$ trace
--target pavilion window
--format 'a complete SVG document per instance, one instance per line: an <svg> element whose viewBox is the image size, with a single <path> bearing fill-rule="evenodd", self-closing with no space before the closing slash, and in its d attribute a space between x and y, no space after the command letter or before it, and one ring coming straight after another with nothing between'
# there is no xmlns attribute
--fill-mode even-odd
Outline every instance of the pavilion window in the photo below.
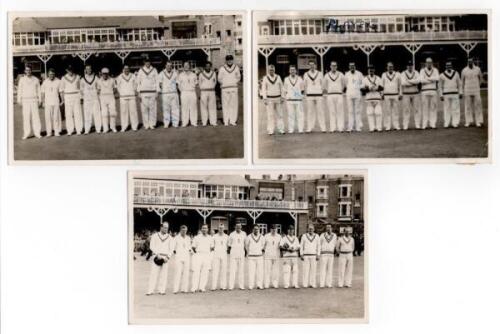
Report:
<svg viewBox="0 0 500 334"><path fill-rule="evenodd" d="M289 20L284 21L286 22L286 35L291 35L293 34L292 29L292 22L293 21Z"/></svg>
<svg viewBox="0 0 500 334"><path fill-rule="evenodd" d="M301 34L303 35L307 35L308 31L307 26L307 20L302 20L300 21L301 29Z"/></svg>
<svg viewBox="0 0 500 334"><path fill-rule="evenodd" d="M314 35L315 30L314 29L314 20L309 20L308 23L308 30L310 35Z"/></svg>
<svg viewBox="0 0 500 334"><path fill-rule="evenodd" d="M292 22L293 30L293 34L296 35L300 35L300 21L298 20L293 20Z"/></svg>
<svg viewBox="0 0 500 334"><path fill-rule="evenodd" d="M318 35L322 33L322 21L320 20L316 20L315 23L316 34L318 34Z"/></svg>

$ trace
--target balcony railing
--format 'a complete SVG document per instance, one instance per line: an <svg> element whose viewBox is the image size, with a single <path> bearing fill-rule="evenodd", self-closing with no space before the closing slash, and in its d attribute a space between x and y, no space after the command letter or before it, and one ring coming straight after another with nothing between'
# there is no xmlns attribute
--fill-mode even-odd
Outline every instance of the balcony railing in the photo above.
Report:
<svg viewBox="0 0 500 334"><path fill-rule="evenodd" d="M487 31L453 31L449 32L406 32L384 33L326 33L315 35L260 35L258 38L258 44L264 45L271 44L303 44L326 43L368 43L406 42L452 41L459 40L463 41L474 40L487 40Z"/></svg>
<svg viewBox="0 0 500 334"><path fill-rule="evenodd" d="M217 46L221 44L220 38L215 37L211 38L202 38L180 39L157 40L139 41L119 41L76 43L53 44L33 45L13 46L13 53L40 52L73 52L95 50L107 50L112 51L116 50L147 49L174 48L178 47L182 48L191 47L202 47Z"/></svg>
<svg viewBox="0 0 500 334"><path fill-rule="evenodd" d="M153 205L168 205L191 206L198 206L214 208L222 207L229 208L265 209L305 210L308 210L308 202L292 201L280 201L258 200L246 200L224 199L199 198L177 197L149 196L142 196L134 195L134 204Z"/></svg>

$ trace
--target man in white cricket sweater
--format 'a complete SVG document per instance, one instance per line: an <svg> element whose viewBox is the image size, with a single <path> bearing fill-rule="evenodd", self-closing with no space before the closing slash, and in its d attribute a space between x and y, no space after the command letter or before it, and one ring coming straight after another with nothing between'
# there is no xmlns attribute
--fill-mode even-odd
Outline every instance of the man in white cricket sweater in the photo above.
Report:
<svg viewBox="0 0 500 334"><path fill-rule="evenodd" d="M445 71L440 76L440 93L441 101L443 101L444 117L444 128L448 128L450 125L457 129L460 122L460 100L462 97L462 84L459 73L453 69L452 61L447 61Z"/></svg>
<svg viewBox="0 0 500 334"><path fill-rule="evenodd" d="M294 225L288 227L287 235L282 238L280 242L280 249L282 250L283 258L283 276L284 288L286 289L291 286L295 288L299 288L298 279L298 260L300 248L300 244L298 239L295 235Z"/></svg>
<svg viewBox="0 0 500 334"><path fill-rule="evenodd" d="M180 291L187 293L188 292L191 257L193 252L192 249L191 238L187 234L187 226L183 224L180 228L180 231L178 235L174 237L172 250L173 249L175 264L175 272L173 288L173 294L177 293Z"/></svg>
<svg viewBox="0 0 500 334"><path fill-rule="evenodd" d="M74 73L71 65L69 65L66 70L67 73L62 77L60 87L60 92L62 95L62 99L64 102L64 108L65 114L67 135L69 136L73 134L75 130L77 135L81 134L83 130L83 123L80 96L80 77Z"/></svg>
<svg viewBox="0 0 500 334"><path fill-rule="evenodd" d="M97 82L97 87L100 100L103 131L103 133L107 133L111 128L112 132L117 132L116 125L116 120L117 116L116 105L115 93L116 89L116 83L114 79L110 77L109 70L108 68L103 68L101 71L102 76Z"/></svg>
<svg viewBox="0 0 500 334"><path fill-rule="evenodd" d="M216 98L215 89L217 82L217 74L212 69L212 63L209 61L207 61L204 68L198 76L198 79L200 91L200 110L202 125L205 126L208 124L215 126L217 125L216 102Z"/></svg>
<svg viewBox="0 0 500 334"><path fill-rule="evenodd" d="M227 286L227 276L228 256L227 252L228 246L228 241L229 237L224 231L225 225L222 223L219 225L217 233L213 236L214 242L214 251L212 263L212 285L211 289L216 290L218 282L220 276L220 290L226 290Z"/></svg>
<svg viewBox="0 0 500 334"><path fill-rule="evenodd" d="M19 79L17 94L17 102L22 106L23 124L23 135L22 140L26 139L31 135L32 127L35 137L41 138L41 124L39 110L39 106L41 103L41 91L39 79L32 75L32 70L31 66L27 65L25 67L25 74Z"/></svg>
<svg viewBox="0 0 500 334"><path fill-rule="evenodd" d="M277 233L276 229L276 225L273 224L271 227L271 231L265 235L264 244L264 263L264 288L269 288L271 283L272 283L273 288L278 288L279 276L279 270L280 248L281 236Z"/></svg>
<svg viewBox="0 0 500 334"><path fill-rule="evenodd" d="M169 226L168 222L163 222L159 232L155 233L151 236L150 249L152 253L151 260L151 269L149 278L148 289L146 295L151 295L157 291L161 294L166 294L169 260L172 256L173 250L173 239L169 234L168 230Z"/></svg>
<svg viewBox="0 0 500 334"><path fill-rule="evenodd" d="M323 86L323 74L316 70L316 61L309 61L309 71L306 72L303 77L304 83L304 90L306 98L307 108L307 128L306 132L311 132L315 127L317 118L319 125L321 132L326 132L326 123L324 109Z"/></svg>
<svg viewBox="0 0 500 334"><path fill-rule="evenodd" d="M80 88L83 99L83 106L84 124L85 134L89 134L92 126L92 121L93 121L95 128L96 133L100 133L102 128L102 119L99 99L97 89L97 83L99 78L93 72L91 65L86 65L85 67L84 74L80 80Z"/></svg>
<svg viewBox="0 0 500 334"><path fill-rule="evenodd" d="M192 272L193 270L192 279L191 292L197 292L195 291L205 292L208 279L208 274L211 267L212 253L214 249L214 241L212 236L208 232L208 224L203 224L201 228L201 233L194 237L192 244L192 249L194 253L192 260Z"/></svg>
<svg viewBox="0 0 500 334"><path fill-rule="evenodd" d="M232 55L227 55L225 59L226 63L218 70L218 82L220 82L223 117L224 126L231 125L236 126L238 118L238 85L241 80L240 68L235 64L233 64L234 58Z"/></svg>
<svg viewBox="0 0 500 334"><path fill-rule="evenodd" d="M413 114L416 129L420 129L422 123L421 102L419 86L420 82L420 77L417 71L414 70L413 62L409 61L407 65L407 69L401 73L401 88L403 108L403 123L402 121L403 130L408 130L411 114Z"/></svg>
<svg viewBox="0 0 500 334"><path fill-rule="evenodd" d="M248 267L248 287L251 291L254 287L256 285L258 289L263 289L264 269L264 264L263 253L265 245L264 244L264 236L261 235L258 224L253 226L253 231L246 239L245 245L247 253Z"/></svg>
<svg viewBox="0 0 500 334"><path fill-rule="evenodd" d="M367 120L368 118L369 132L378 131L382 131L382 107L381 103L382 99L382 95L381 93L383 89L382 84L382 80L375 73L374 67L370 65L368 68L368 74L363 80L363 87L366 93L365 97Z"/></svg>
<svg viewBox="0 0 500 334"><path fill-rule="evenodd" d="M307 232L302 235L300 243L300 255L303 262L303 287L305 288L309 287L316 288L316 275L317 261L319 260L320 252L320 248L319 237L314 231L315 229L313 224L308 224Z"/></svg>
<svg viewBox="0 0 500 334"><path fill-rule="evenodd" d="M434 129L436 128L437 118L438 95L439 71L433 66L433 62L431 58L427 58L425 66L420 72L421 89L422 101L422 129L425 129L429 126Z"/></svg>
<svg viewBox="0 0 500 334"><path fill-rule="evenodd" d="M400 105L399 101L402 99L401 84L401 78L400 74L394 70L394 66L392 62L387 62L387 71L382 74L383 98L384 103L383 107L383 118L384 128L387 132L392 128L396 130L400 130Z"/></svg>
<svg viewBox="0 0 500 334"><path fill-rule="evenodd" d="M44 81L41 87L41 99L43 102L45 113L45 118L46 136L48 137L52 136L52 130L55 136L60 136L61 128L61 122L60 105L59 92L60 80L55 77L55 69L49 69L48 74L48 78L44 80Z"/></svg>
<svg viewBox="0 0 500 334"><path fill-rule="evenodd" d="M162 107L164 128L168 128L170 124L174 127L178 127L180 120L180 113L178 89L178 72L174 69L171 61L167 61L164 70L160 72L159 77L159 81L161 93L161 103Z"/></svg>
<svg viewBox="0 0 500 334"><path fill-rule="evenodd" d="M344 227L343 236L337 239L337 252L339 253L338 278L338 288L346 287L350 288L352 285L353 259L353 252L355 248L355 242L347 228Z"/></svg>
<svg viewBox="0 0 500 334"><path fill-rule="evenodd" d="M297 75L297 68L292 64L289 69L289 76L285 78L283 85L283 92L286 105L288 124L288 133L293 133L296 127L299 133L304 133L304 121L305 123L304 114L303 99L304 83L301 77Z"/></svg>
<svg viewBox="0 0 500 334"><path fill-rule="evenodd" d="M151 64L150 58L144 57L144 65L139 70L136 75L137 83L137 90L139 94L140 100L143 125L145 129L153 129L156 127L157 119L157 104L158 94L160 90L159 87L159 83L158 72Z"/></svg>
<svg viewBox="0 0 500 334"><path fill-rule="evenodd" d="M238 271L238 280L239 288L243 290L244 288L244 271L245 251L245 247L246 233L242 230L242 226L239 222L235 226L235 230L229 235L228 244L228 249L230 260L229 271L230 269L229 280L229 290L233 289L235 284L236 274Z"/></svg>
<svg viewBox="0 0 500 334"><path fill-rule="evenodd" d="M337 70L337 62L332 61L330 65L330 71L325 74L323 85L326 92L326 106L329 111L330 127L330 132L343 132L345 123L344 101L345 79L343 74Z"/></svg>
<svg viewBox="0 0 500 334"><path fill-rule="evenodd" d="M346 89L346 98L348 117L348 122L347 131L350 132L354 130L360 132L363 126L361 114L361 90L363 82L363 76L361 72L356 70L355 62L349 62L349 71L344 74Z"/></svg>
<svg viewBox="0 0 500 334"><path fill-rule="evenodd" d="M198 84L198 79L195 73L191 70L189 62L184 62L183 72L178 75L178 86L181 93L181 113L182 127L186 127L190 124L195 127L198 125L198 105L197 100L196 87Z"/></svg>
<svg viewBox="0 0 500 334"><path fill-rule="evenodd" d="M129 126L129 118L132 130L135 131L138 129L138 122L137 103L136 96L137 86L136 79L134 75L130 73L130 69L128 65L124 65L122 74L116 79L116 84L119 95L120 101L120 112L121 132L125 132Z"/></svg>
<svg viewBox="0 0 500 334"><path fill-rule="evenodd" d="M274 65L269 65L268 70L268 74L262 79L262 91L264 103L266 108L267 120L267 131L269 135L274 135L276 125L279 133L283 135L285 131L284 124L282 102L282 98L283 84L280 76L276 74Z"/></svg>
<svg viewBox="0 0 500 334"><path fill-rule="evenodd" d="M465 100L465 126L468 127L475 121L476 126L480 128L483 124L483 112L480 91L480 87L482 80L482 76L481 69L474 64L473 58L468 58L468 64L462 71L462 75L461 75Z"/></svg>
<svg viewBox="0 0 500 334"><path fill-rule="evenodd" d="M322 233L320 237L320 278L319 287L321 288L325 287L326 282L326 287L330 288L333 287L333 276L334 258L334 253L337 241L337 237L335 233L333 233L332 226L331 224L326 224L326 232Z"/></svg>

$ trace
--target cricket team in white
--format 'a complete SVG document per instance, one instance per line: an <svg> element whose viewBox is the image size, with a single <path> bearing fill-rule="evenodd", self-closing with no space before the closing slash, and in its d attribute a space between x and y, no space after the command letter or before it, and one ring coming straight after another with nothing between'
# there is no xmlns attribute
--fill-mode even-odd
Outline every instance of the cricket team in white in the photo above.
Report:
<svg viewBox="0 0 500 334"><path fill-rule="evenodd" d="M215 85L220 84L223 119L223 125L237 125L238 115L238 84L241 80L240 68L233 62L233 56L227 55L225 63L217 72L213 70L211 61L206 63L204 69L197 74L190 68L189 62L185 62L182 71L176 71L169 60L160 74L148 58L144 59L144 64L135 74L131 72L129 66L125 65L121 74L114 78L110 77L109 68L102 68L100 78L94 73L90 65L85 66L85 74L81 77L69 66L61 79L57 78L53 69L49 69L47 77L40 86L40 80L33 75L30 65L25 67L25 73L19 80L17 91L17 103L22 106L23 124L23 140L33 135L37 138L42 138L39 107L43 105L45 122L46 136L61 136L62 126L60 107L64 104L66 130L69 137L73 134L89 134L93 125L97 133L117 132L117 112L116 99L119 99L121 133L127 131L130 126L133 131L138 131L139 124L137 100L139 99L143 125L145 129L154 129L157 125L157 105L159 99L162 111L164 128L173 127L199 126L198 115L201 114L201 125L217 126ZM197 88L199 92L199 113Z"/></svg>
<svg viewBox="0 0 500 334"><path fill-rule="evenodd" d="M317 123L321 132L342 132L363 131L362 112L362 98L363 94L369 131L407 130L410 125L410 119L413 114L415 129L437 128L438 115L438 100L443 102L443 126L457 128L461 120L460 101L464 97L465 113L465 128L474 124L480 128L484 123L480 89L482 74L480 68L475 65L472 58L468 59L468 65L459 73L453 69L452 63L447 61L445 70L440 73L434 66L431 58L427 58L424 68L417 72L410 61L405 71L399 72L395 71L393 63L387 63L387 71L380 77L376 75L373 67L369 65L366 77L357 69L354 62L349 63L349 70L345 73L340 72L335 61L330 63L330 71L324 74L316 69L316 64L313 60L308 63L310 68L301 78L297 72L297 68L293 65L289 67L289 75L283 80L275 71L274 65L268 65L267 74L262 78L261 92L267 115L267 131L268 135L300 132L313 132ZM327 114L329 119L328 128L326 122ZM287 114L285 123L285 111L284 106Z"/></svg>
<svg viewBox="0 0 500 334"><path fill-rule="evenodd" d="M187 227L182 225L178 234L173 237L169 232L169 224L164 222L159 231L151 236L150 247L152 254L151 268L146 295L166 293L169 267L174 263L174 271L173 293L204 292L208 289L233 290L236 286L240 289L245 290L244 271L248 270L247 289L256 289L279 288L279 273L282 266L282 288L299 288L299 259L303 260L302 273L302 284L303 288L333 287L333 277L335 252L339 253L338 264L338 279L337 286L350 288L352 283L354 240L346 228L342 237L337 237L330 224L326 225L326 231L320 235L316 234L313 225L309 225L307 231L300 239L295 236L294 226L290 226L286 235L282 237L276 230L275 226L271 226L271 231L265 235L261 234L258 225L254 226L252 233L248 235L243 231L241 224L235 224L235 230L228 235L224 233L224 224L220 224L218 232L213 235L209 233L208 225L204 224L199 234L192 238L187 234ZM319 264L319 283L317 279L317 268ZM211 274L211 287L207 285Z"/></svg>

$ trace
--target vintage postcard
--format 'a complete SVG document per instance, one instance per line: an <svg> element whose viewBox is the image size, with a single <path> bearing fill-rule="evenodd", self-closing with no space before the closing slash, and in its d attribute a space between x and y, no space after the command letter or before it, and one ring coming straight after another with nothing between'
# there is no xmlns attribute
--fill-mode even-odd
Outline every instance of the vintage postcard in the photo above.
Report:
<svg viewBox="0 0 500 334"><path fill-rule="evenodd" d="M244 163L244 100L243 71L245 67L246 19L245 12L156 12L106 12L32 13L18 12L9 14L9 82L10 92L9 115L9 146L11 163L128 163L171 163L215 162L220 163Z"/></svg>
<svg viewBox="0 0 500 334"><path fill-rule="evenodd" d="M128 185L129 233L129 323L134 324L192 323L319 323L324 322L359 323L368 322L368 254L367 181L365 171L274 171L252 172L198 172L144 171L129 172Z"/></svg>
<svg viewBox="0 0 500 334"><path fill-rule="evenodd" d="M489 13L485 11L393 11L381 12L359 11L253 11L253 117L254 161L260 163L309 163L334 162L338 163L423 162L446 162L469 163L490 162L491 150L491 94L489 38Z"/></svg>

